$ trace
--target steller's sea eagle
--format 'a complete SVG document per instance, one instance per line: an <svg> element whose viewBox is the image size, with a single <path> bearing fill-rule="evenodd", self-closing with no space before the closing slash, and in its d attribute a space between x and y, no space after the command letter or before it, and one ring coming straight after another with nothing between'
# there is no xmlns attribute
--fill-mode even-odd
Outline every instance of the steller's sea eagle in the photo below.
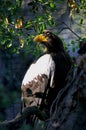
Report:
<svg viewBox="0 0 86 130"><path fill-rule="evenodd" d="M49 113L50 107L53 101L58 93L60 89L64 87L66 81L65 80L68 72L71 67L72 61L71 63L71 59L67 53L64 49L62 40L57 36L48 30L46 30L41 34L36 36L34 39L35 42L38 42L42 44L46 47L46 52L41 56L34 62L32 63L26 73L22 82L21 91L22 89L22 98L21 96L22 102L22 109L26 108L24 107L35 106L39 106L40 109L45 111Z"/></svg>

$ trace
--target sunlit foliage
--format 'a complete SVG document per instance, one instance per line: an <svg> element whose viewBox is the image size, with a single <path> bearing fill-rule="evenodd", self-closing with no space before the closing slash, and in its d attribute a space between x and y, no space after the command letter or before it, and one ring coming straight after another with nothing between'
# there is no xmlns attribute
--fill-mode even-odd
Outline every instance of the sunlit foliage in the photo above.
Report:
<svg viewBox="0 0 86 130"><path fill-rule="evenodd" d="M48 27L48 28L52 28L56 26L55 19L53 15L53 13L57 11L57 5L62 2L64 3L65 0L47 0L49 1L43 0L36 0L38 1L33 0L32 11L34 16L33 19L29 19L26 21L25 22L24 17L22 14L22 0L13 0L15 1L9 0L0 0L0 49L6 49L11 53L17 53L23 48L25 48L27 53L27 51L31 51L32 54L32 50L33 48L33 53L37 53L34 48L37 46L33 44L33 38L35 33L39 33L41 32ZM79 12L83 10L83 15L86 16L86 4L85 0L68 0L66 5L70 7L70 16L72 16L74 11L78 9ZM80 21L80 22L82 25L84 21L85 20L81 18ZM30 30L33 30L33 33L30 33ZM28 6L29 8L29 3ZM28 45L28 50L27 48ZM38 52L38 49L37 50Z"/></svg>

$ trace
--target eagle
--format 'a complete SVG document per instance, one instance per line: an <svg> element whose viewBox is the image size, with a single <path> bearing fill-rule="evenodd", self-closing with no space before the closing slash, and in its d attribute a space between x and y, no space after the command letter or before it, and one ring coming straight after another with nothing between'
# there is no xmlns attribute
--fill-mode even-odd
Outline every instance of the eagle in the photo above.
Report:
<svg viewBox="0 0 86 130"><path fill-rule="evenodd" d="M21 88L22 94L21 98L22 102L22 110L26 107L34 106L38 106L40 110L42 110L46 112L48 114L52 103L56 97L59 91L63 88L66 83L66 77L70 69L72 64L71 59L67 52L65 51L62 40L56 35L50 31L45 29L43 33L36 36L35 35L34 42L38 42L38 43L43 45L44 47L45 45L46 50L36 61L31 64L24 77L22 83Z"/></svg>

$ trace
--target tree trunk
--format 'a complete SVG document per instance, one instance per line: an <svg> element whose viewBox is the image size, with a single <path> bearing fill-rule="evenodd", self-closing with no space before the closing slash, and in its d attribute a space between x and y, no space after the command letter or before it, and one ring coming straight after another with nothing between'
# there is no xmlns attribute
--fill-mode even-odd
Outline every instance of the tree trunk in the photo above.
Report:
<svg viewBox="0 0 86 130"><path fill-rule="evenodd" d="M50 119L47 123L46 121L46 128L44 129L49 130L86 130L86 73L82 70L78 70L80 69L76 68L70 72L68 76L68 82L66 86L60 91L52 105L50 113Z"/></svg>

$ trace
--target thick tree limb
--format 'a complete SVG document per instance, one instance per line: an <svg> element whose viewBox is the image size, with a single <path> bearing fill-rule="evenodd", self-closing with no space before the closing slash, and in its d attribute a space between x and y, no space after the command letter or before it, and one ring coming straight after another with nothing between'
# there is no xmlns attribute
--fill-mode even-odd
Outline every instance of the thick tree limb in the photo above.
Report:
<svg viewBox="0 0 86 130"><path fill-rule="evenodd" d="M86 116L86 72L85 74L83 70L82 69L79 73L75 73L75 74L71 75L71 81L69 78L69 81L65 87L59 92L55 100L52 105L50 113L50 118L48 122L46 124L46 130L64 130L64 129L68 130L72 130L77 127L77 130L78 130L78 127L81 127L75 122L82 123L81 128L80 130L82 129L84 125L83 126L84 122L86 125L85 114ZM80 115L80 118L84 118L81 120L79 120L78 116ZM78 72L77 71L76 68L74 71ZM86 127L86 126L85 124L85 129ZM74 77L72 76L74 75ZM70 74L69 75L70 77Z"/></svg>
<svg viewBox="0 0 86 130"><path fill-rule="evenodd" d="M24 122L27 117L27 116L32 115L36 115L40 120L44 120L48 117L47 116L44 112L41 112L36 106L32 106L32 107L25 108L22 113L23 114L18 113L20 114L16 114L18 115L13 119L9 121L6 121L0 122L0 127L9 127L7 128L12 127L16 127L14 128L18 127L21 127L22 123Z"/></svg>

